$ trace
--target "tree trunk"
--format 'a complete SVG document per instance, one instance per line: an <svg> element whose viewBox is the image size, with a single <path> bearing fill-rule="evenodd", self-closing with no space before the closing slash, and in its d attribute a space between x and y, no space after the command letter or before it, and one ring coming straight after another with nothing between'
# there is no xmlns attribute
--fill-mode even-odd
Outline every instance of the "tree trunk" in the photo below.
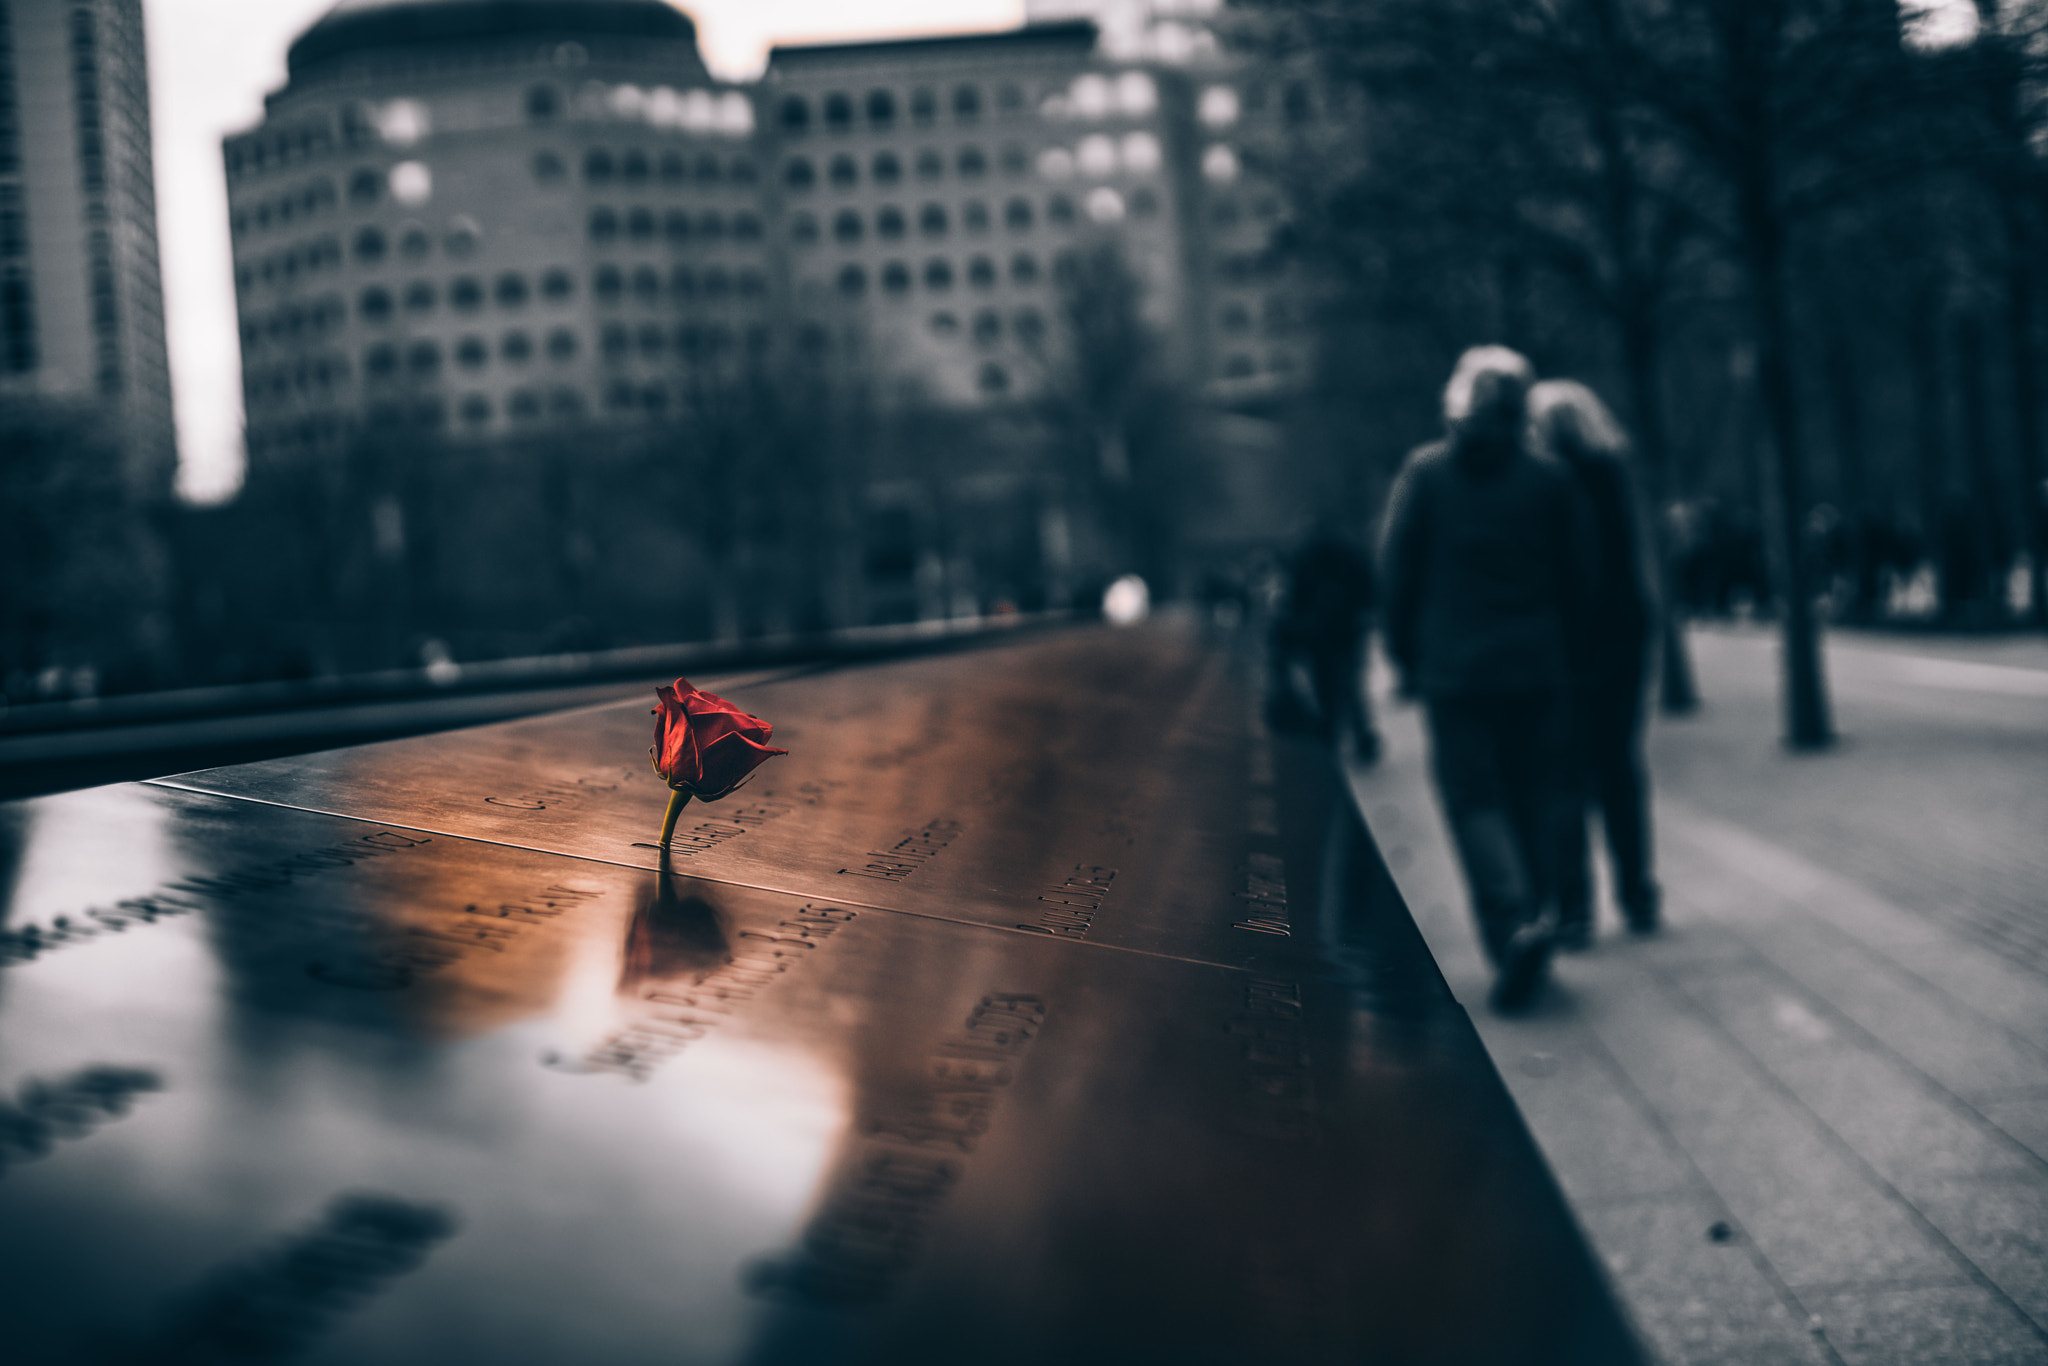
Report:
<svg viewBox="0 0 2048 1366"><path fill-rule="evenodd" d="M1808 500L1791 360L1790 320L1786 297L1784 243L1767 171L1754 166L1739 182L1740 209L1756 334L1759 386L1772 439L1775 503L1773 524L1780 562L1787 746L1796 749L1819 749L1830 745L1834 738L1824 680L1818 624L1815 618L1804 530Z"/></svg>
<svg viewBox="0 0 2048 1366"><path fill-rule="evenodd" d="M1635 300L1628 308L1622 326L1626 367L1647 516L1644 530L1650 541L1661 601L1658 623L1660 707L1665 715L1686 715L1698 710L1700 700L1686 642L1685 623L1677 589L1676 566L1665 517L1673 491L1658 380L1659 338L1648 307Z"/></svg>
<svg viewBox="0 0 2048 1366"><path fill-rule="evenodd" d="M2040 427L2039 359L2034 328L2034 278L2023 221L2009 235L2007 323L2011 356L2015 434L2018 446L2017 468L2020 484L2018 506L2022 518L2021 537L2029 556L2029 616L2034 627L2048 629L2048 460L2044 460Z"/></svg>

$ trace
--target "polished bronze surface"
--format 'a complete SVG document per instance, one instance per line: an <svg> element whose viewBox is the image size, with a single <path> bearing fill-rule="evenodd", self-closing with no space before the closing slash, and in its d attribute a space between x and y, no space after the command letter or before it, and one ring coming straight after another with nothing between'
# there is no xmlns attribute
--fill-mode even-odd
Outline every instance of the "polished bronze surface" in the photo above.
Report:
<svg viewBox="0 0 2048 1366"><path fill-rule="evenodd" d="M775 743L790 749L729 800L686 808L672 847L678 868L720 880L1240 967L1289 960L1279 879L1258 873L1276 853L1270 759L1251 743L1246 697L1223 658L1187 633L1163 631L1125 637L1085 631L1009 650L935 658L736 688L731 699L775 724ZM200 790L649 868L667 791L645 757L653 734L648 700L168 779Z"/></svg>
<svg viewBox="0 0 2048 1366"><path fill-rule="evenodd" d="M1599 1276L1464 1015L1448 996L1323 756L1258 736L1237 664L1189 631L1069 635L984 654L829 673L733 690L794 752L699 821L730 831L661 863L647 849L665 793L647 769L645 708L612 708L0 806L0 1230L0 1299L7 1361L620 1362L1617 1362L1637 1359Z"/></svg>

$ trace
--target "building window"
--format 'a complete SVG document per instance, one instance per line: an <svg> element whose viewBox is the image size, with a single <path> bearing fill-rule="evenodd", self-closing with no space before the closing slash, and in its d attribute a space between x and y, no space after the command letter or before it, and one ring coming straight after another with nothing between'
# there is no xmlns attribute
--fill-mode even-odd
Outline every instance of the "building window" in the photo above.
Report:
<svg viewBox="0 0 2048 1366"><path fill-rule="evenodd" d="M617 240L619 232L619 218L616 211L608 207L599 207L591 210L588 220L588 232L591 242L599 244L609 244Z"/></svg>
<svg viewBox="0 0 2048 1366"><path fill-rule="evenodd" d="M644 323L638 329L636 335L638 350L644 359L655 360L664 352L667 341L667 331L662 325L655 323Z"/></svg>
<svg viewBox="0 0 2048 1366"><path fill-rule="evenodd" d="M962 208L962 224L969 232L984 233L990 228L990 216L986 204L980 201L968 201Z"/></svg>
<svg viewBox="0 0 2048 1366"><path fill-rule="evenodd" d="M885 264L881 271L881 283L884 290L890 294L901 295L909 290L912 282L909 268L901 261L892 261Z"/></svg>
<svg viewBox="0 0 2048 1366"><path fill-rule="evenodd" d="M1043 346L1047 331L1044 315L1036 309L1029 308L1018 311L1013 320L1013 331L1017 338L1027 349L1036 350Z"/></svg>
<svg viewBox="0 0 2048 1366"><path fill-rule="evenodd" d="M583 395L575 389L566 387L558 387L550 390L549 405L551 414L558 418L573 419L581 416L585 406Z"/></svg>
<svg viewBox="0 0 2048 1366"><path fill-rule="evenodd" d="M537 391L527 388L523 388L514 391L508 400L507 414L516 421L529 422L536 420L541 416L542 408L540 396Z"/></svg>
<svg viewBox="0 0 2048 1366"><path fill-rule="evenodd" d="M919 221L921 233L930 238L944 237L948 229L948 215L943 205L936 203L928 203L920 210Z"/></svg>
<svg viewBox="0 0 2048 1366"><path fill-rule="evenodd" d="M987 170L987 161L983 152L977 147L969 145L961 148L956 157L956 167L960 177L972 179L984 175Z"/></svg>
<svg viewBox="0 0 2048 1366"><path fill-rule="evenodd" d="M381 196L384 180L374 169L360 168L351 173L348 183L348 197L351 204L359 207L373 205Z"/></svg>
<svg viewBox="0 0 2048 1366"><path fill-rule="evenodd" d="M853 122L854 104L850 96L842 92L833 92L826 95L823 101L823 119L827 128L834 132L843 133L849 130Z"/></svg>
<svg viewBox="0 0 2048 1366"><path fill-rule="evenodd" d="M549 85L536 85L528 89L525 98L525 109L528 120L534 123L544 123L552 121L559 114L560 102L558 93L554 87Z"/></svg>
<svg viewBox="0 0 2048 1366"><path fill-rule="evenodd" d="M736 276L736 289L741 298L756 299L765 297L767 293L767 282L765 274L758 270L745 269L738 272Z"/></svg>
<svg viewBox="0 0 2048 1366"><path fill-rule="evenodd" d="M876 229L878 236L886 240L899 240L904 236L907 224L903 214L895 205L883 206L876 214Z"/></svg>
<svg viewBox="0 0 2048 1366"><path fill-rule="evenodd" d="M1047 202L1046 210L1048 221L1059 226L1072 226L1077 218L1073 202L1066 195L1054 195Z"/></svg>
<svg viewBox="0 0 2048 1366"><path fill-rule="evenodd" d="M687 176L687 168L683 157L679 152L673 150L662 153L658 162L658 174L664 185L675 186L682 184Z"/></svg>
<svg viewBox="0 0 2048 1366"><path fill-rule="evenodd" d="M437 290L431 282L417 281L407 287L404 297L404 306L409 313L424 314L432 311L437 301Z"/></svg>
<svg viewBox="0 0 2048 1366"><path fill-rule="evenodd" d="M483 300L483 289L479 281L473 277L463 276L452 281L448 289L448 299L451 306L466 313L481 307Z"/></svg>
<svg viewBox="0 0 2048 1366"><path fill-rule="evenodd" d="M985 289L994 287L997 281L997 271L992 261L987 256L975 256L969 263L966 273L968 281L974 287Z"/></svg>
<svg viewBox="0 0 2048 1366"><path fill-rule="evenodd" d="M999 87L996 96L996 105L999 111L1005 114L1014 114L1022 111L1025 106L1025 96L1023 90L1015 84L1007 83Z"/></svg>
<svg viewBox="0 0 2048 1366"><path fill-rule="evenodd" d="M1006 393L1010 386L1009 374L1003 367L992 362L983 363L978 373L977 380L978 386L983 393L992 396Z"/></svg>
<svg viewBox="0 0 2048 1366"><path fill-rule="evenodd" d="M483 426L491 420L492 406L488 397L478 394L472 394L462 400L459 411L462 421L467 425L474 427Z"/></svg>
<svg viewBox="0 0 2048 1366"><path fill-rule="evenodd" d="M781 104L779 117L782 128L788 133L799 134L807 131L810 123L810 108L808 102L802 97L793 95L784 98Z"/></svg>
<svg viewBox="0 0 2048 1366"><path fill-rule="evenodd" d="M401 255L412 260L422 260L431 254L432 245L430 236L424 228L414 225L405 229L400 237L399 248Z"/></svg>
<svg viewBox="0 0 2048 1366"><path fill-rule="evenodd" d="M700 280L703 297L708 300L722 300L731 290L731 276L724 268L714 266L705 271Z"/></svg>
<svg viewBox="0 0 2048 1366"><path fill-rule="evenodd" d="M1022 232L1030 230L1035 219L1031 203L1022 197L1010 199L1005 206L1005 222L1007 227L1013 231Z"/></svg>
<svg viewBox="0 0 2048 1366"><path fill-rule="evenodd" d="M365 375L374 380L388 379L395 374L398 366L398 349L390 344L379 344L369 348L364 352L363 367Z"/></svg>
<svg viewBox="0 0 2048 1366"><path fill-rule="evenodd" d="M575 287L573 277L569 271L558 267L547 271L542 277L541 290L543 297L550 302L557 303L567 300L573 295Z"/></svg>
<svg viewBox="0 0 2048 1366"><path fill-rule="evenodd" d="M954 89L952 99L954 117L961 122L972 122L978 119L982 111L982 96L978 86L963 84Z"/></svg>
<svg viewBox="0 0 2048 1366"><path fill-rule="evenodd" d="M626 151L621 158L620 171L622 180L630 184L642 184L649 178L650 166L646 154L643 149L634 148Z"/></svg>
<svg viewBox="0 0 2048 1366"><path fill-rule="evenodd" d="M927 262L924 271L924 283L927 288L936 291L946 291L952 287L954 280L954 273L950 262L943 258L933 258Z"/></svg>
<svg viewBox="0 0 2048 1366"><path fill-rule="evenodd" d="M547 354L552 361L562 363L572 360L577 353L578 345L576 334L568 328L557 328L550 332L545 343Z"/></svg>
<svg viewBox="0 0 2048 1366"><path fill-rule="evenodd" d="M972 326L972 335L976 343L985 347L994 345L1001 338L1002 326L999 315L993 310L982 310L975 315Z"/></svg>
<svg viewBox="0 0 2048 1366"><path fill-rule="evenodd" d="M636 300L641 304L651 306L659 303L662 293L662 282L659 274L653 267L644 265L635 269L632 276L632 290Z"/></svg>
<svg viewBox="0 0 2048 1366"><path fill-rule="evenodd" d="M607 408L616 411L630 410L635 406L636 390L629 381L618 379L608 384L605 391L605 404Z"/></svg>
<svg viewBox="0 0 2048 1366"><path fill-rule="evenodd" d="M527 283L522 275L510 271L500 275L495 283L495 299L501 307L515 308L525 305L530 297Z"/></svg>
<svg viewBox="0 0 2048 1366"><path fill-rule="evenodd" d="M930 329L936 336L949 337L957 335L960 329L959 319L950 312L941 311L933 314L927 323Z"/></svg>
<svg viewBox="0 0 2048 1366"><path fill-rule="evenodd" d="M699 155L694 162L694 178L699 185L712 185L718 183L722 177L721 163L715 155L707 152Z"/></svg>
<svg viewBox="0 0 2048 1366"><path fill-rule="evenodd" d="M691 227L689 217L685 210L673 208L666 211L664 218L664 235L671 246L680 246L688 242L691 236Z"/></svg>
<svg viewBox="0 0 2048 1366"><path fill-rule="evenodd" d="M604 357L607 361L615 363L624 359L630 349L630 334L624 324L610 323L602 327L600 335L600 347Z"/></svg>
<svg viewBox="0 0 2048 1366"><path fill-rule="evenodd" d="M829 178L834 188L845 189L850 188L856 184L858 179L858 169L853 157L844 154L833 157L829 167Z"/></svg>
<svg viewBox="0 0 2048 1366"><path fill-rule="evenodd" d="M902 174L902 166L899 157L892 151L884 151L876 154L871 165L871 175L875 183L882 185L894 185L900 182Z"/></svg>
<svg viewBox="0 0 2048 1366"><path fill-rule="evenodd" d="M791 221L791 239L801 245L810 245L816 243L820 234L816 217L807 213L798 213Z"/></svg>
<svg viewBox="0 0 2048 1366"><path fill-rule="evenodd" d="M1147 187L1141 187L1133 192L1130 202L1131 211L1136 216L1142 218L1156 217L1160 209L1159 197L1155 191Z"/></svg>
<svg viewBox="0 0 2048 1366"><path fill-rule="evenodd" d="M737 158L731 163L730 176L732 183L739 185L751 185L756 182L757 174L754 162L745 158Z"/></svg>
<svg viewBox="0 0 2048 1366"><path fill-rule="evenodd" d="M851 210L842 210L834 217L833 228L835 240L842 244L851 245L859 242L863 235L863 223L859 214Z"/></svg>
<svg viewBox="0 0 2048 1366"><path fill-rule="evenodd" d="M1219 318L1220 326L1225 333L1240 334L1248 332L1251 326L1250 314L1242 303L1232 302L1221 309Z"/></svg>
<svg viewBox="0 0 2048 1366"><path fill-rule="evenodd" d="M437 374L441 365L441 350L438 343L429 339L423 339L412 343L407 350L406 356L407 368L415 378L424 379Z"/></svg>
<svg viewBox="0 0 2048 1366"><path fill-rule="evenodd" d="M653 241L656 225L652 210L645 207L637 207L630 210L626 216L627 234L632 241L642 243Z"/></svg>
<svg viewBox="0 0 2048 1366"><path fill-rule="evenodd" d="M866 292L867 284L867 274L862 266L849 263L840 270L837 279L837 286L841 294L850 297L858 297Z"/></svg>
<svg viewBox="0 0 2048 1366"><path fill-rule="evenodd" d="M354 252L358 261L367 264L381 261L386 256L387 244L385 235L380 229L373 227L364 227L357 234L354 240Z"/></svg>
<svg viewBox="0 0 2048 1366"><path fill-rule="evenodd" d="M786 163L784 175L785 184L792 190L804 191L812 188L816 183L815 169L807 158L797 157L791 159Z"/></svg>
<svg viewBox="0 0 2048 1366"><path fill-rule="evenodd" d="M915 163L916 172L920 179L935 180L942 178L944 171L944 162L938 151L931 149L924 149L918 153Z"/></svg>
<svg viewBox="0 0 2048 1366"><path fill-rule="evenodd" d="M467 335L458 341L455 348L455 357L458 364L467 370L476 370L487 364L489 349L483 338L475 335Z"/></svg>
<svg viewBox="0 0 2048 1366"><path fill-rule="evenodd" d="M761 218L751 211L740 211L734 215L732 222L732 235L735 240L747 242L758 242L763 235Z"/></svg>
<svg viewBox="0 0 2048 1366"><path fill-rule="evenodd" d="M669 278L669 292L672 300L680 304L695 297L696 291L696 274L688 265L678 265L672 268Z"/></svg>
<svg viewBox="0 0 2048 1366"><path fill-rule="evenodd" d="M707 241L718 241L724 236L725 222L722 214L716 210L706 210L698 219L696 227L697 234Z"/></svg>
<svg viewBox="0 0 2048 1366"><path fill-rule="evenodd" d="M623 294L624 280L622 271L616 266L604 265L593 272L593 294L599 304L614 305L619 303Z"/></svg>
<svg viewBox="0 0 2048 1366"><path fill-rule="evenodd" d="M929 125L936 118L937 100L935 93L929 88L917 88L912 91L910 98L911 115L915 123Z"/></svg>
<svg viewBox="0 0 2048 1366"><path fill-rule="evenodd" d="M390 319L393 309L393 300L388 290L377 286L364 289L359 297L358 308L359 316L367 322L384 323Z"/></svg>
<svg viewBox="0 0 2048 1366"><path fill-rule="evenodd" d="M1010 267L1011 281L1020 286L1036 285L1041 275L1036 258L1028 253L1019 253L1013 257Z"/></svg>
<svg viewBox="0 0 2048 1366"><path fill-rule="evenodd" d="M608 150L601 148L593 148L586 151L583 167L583 173L586 183L595 185L608 184L612 180L615 169L614 159Z"/></svg>

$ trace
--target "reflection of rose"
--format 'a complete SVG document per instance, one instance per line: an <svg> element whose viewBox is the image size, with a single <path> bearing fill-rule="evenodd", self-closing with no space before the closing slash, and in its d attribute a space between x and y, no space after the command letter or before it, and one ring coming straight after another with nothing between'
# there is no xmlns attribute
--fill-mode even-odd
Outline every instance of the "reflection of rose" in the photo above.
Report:
<svg viewBox="0 0 2048 1366"><path fill-rule="evenodd" d="M644 895L628 928L620 990L629 994L646 983L700 976L730 960L730 950L719 908L703 895L705 885L692 882L687 892L681 888L681 880L668 871L665 854L662 869L655 874L651 892Z"/></svg>
<svg viewBox="0 0 2048 1366"><path fill-rule="evenodd" d="M767 758L788 753L765 743L772 737L772 725L742 711L724 699L696 689L680 677L674 683L657 689L655 746L650 750L655 771L669 784L673 794L664 822L661 843L666 847L679 812L692 796L711 802L731 794Z"/></svg>

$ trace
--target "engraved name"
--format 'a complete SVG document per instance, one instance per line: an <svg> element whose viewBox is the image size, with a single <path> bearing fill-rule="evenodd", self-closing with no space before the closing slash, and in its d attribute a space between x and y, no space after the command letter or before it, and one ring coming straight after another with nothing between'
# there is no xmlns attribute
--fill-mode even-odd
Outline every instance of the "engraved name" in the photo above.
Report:
<svg viewBox="0 0 2048 1366"><path fill-rule="evenodd" d="M596 792L608 792L617 790L619 784L584 778L565 785L550 786L510 796L491 796L483 799L486 804L507 808L534 811L546 809L551 805L562 805Z"/></svg>
<svg viewBox="0 0 2048 1366"><path fill-rule="evenodd" d="M694 857L788 813L795 808L781 802L763 801L722 811L718 820L704 822L675 832L667 848L677 857ZM658 845L636 841L635 848L659 849Z"/></svg>
<svg viewBox="0 0 2048 1366"><path fill-rule="evenodd" d="M307 966L308 975L330 984L374 990L398 990L407 987L420 976L441 971L475 952L503 953L527 927L546 924L569 909L604 895L598 890L555 884L520 902L491 905L469 902L458 915L439 919L431 925L409 925L398 942L359 962L316 962Z"/></svg>
<svg viewBox="0 0 2048 1366"><path fill-rule="evenodd" d="M939 854L964 829L959 822L941 818L928 822L884 850L870 851L865 855L866 863L837 870L842 874L896 881L904 881Z"/></svg>
<svg viewBox="0 0 2048 1366"><path fill-rule="evenodd" d="M1080 864L1065 881L1042 892L1037 898L1043 907L1037 924L1017 924L1019 929L1072 938L1084 937L1117 874L1116 869Z"/></svg>
<svg viewBox="0 0 2048 1366"><path fill-rule="evenodd" d="M383 830L337 845L300 853L275 861L209 875L194 875L166 884L150 894L89 908L77 915L56 916L48 927L30 924L13 929L0 929L0 963L30 959L49 949L85 942L107 933L201 909L207 897L217 902L284 889L299 879L410 850L431 843L431 838Z"/></svg>
<svg viewBox="0 0 2048 1366"><path fill-rule="evenodd" d="M1251 853L1243 870L1241 889L1233 895L1249 905L1245 919L1233 922L1232 928L1281 937L1291 937L1291 923L1288 912L1283 860L1273 854Z"/></svg>
<svg viewBox="0 0 2048 1366"><path fill-rule="evenodd" d="M1043 1025L1047 1011L1045 1000L1031 994L995 993L982 997L961 1032L942 1041L929 1057L920 1085L868 1122L869 1140L851 1164L850 1175L834 1188L792 1252L755 1263L745 1274L751 1292L843 1307L870 1305L886 1299L920 1253L932 1219L963 1173L963 1161L987 1130L1001 1091L1013 1082L1017 1065Z"/></svg>
<svg viewBox="0 0 2048 1366"><path fill-rule="evenodd" d="M649 984L638 995L654 1009L627 1027L614 1031L578 1059L567 1059L551 1052L542 1056L544 1066L578 1074L613 1073L644 1082L659 1065L710 1033L729 1015L814 952L857 914L853 910L807 904L771 928L741 930L736 936L731 958L687 984L668 982Z"/></svg>
<svg viewBox="0 0 2048 1366"><path fill-rule="evenodd" d="M1226 1032L1240 1043L1241 1077L1248 1101L1234 1113L1239 1130L1260 1137L1295 1142L1316 1142L1322 1133L1315 1122L1321 1108L1302 1021L1303 1009L1300 984L1283 979L1253 976L1246 987L1243 1004L1225 1026Z"/></svg>

